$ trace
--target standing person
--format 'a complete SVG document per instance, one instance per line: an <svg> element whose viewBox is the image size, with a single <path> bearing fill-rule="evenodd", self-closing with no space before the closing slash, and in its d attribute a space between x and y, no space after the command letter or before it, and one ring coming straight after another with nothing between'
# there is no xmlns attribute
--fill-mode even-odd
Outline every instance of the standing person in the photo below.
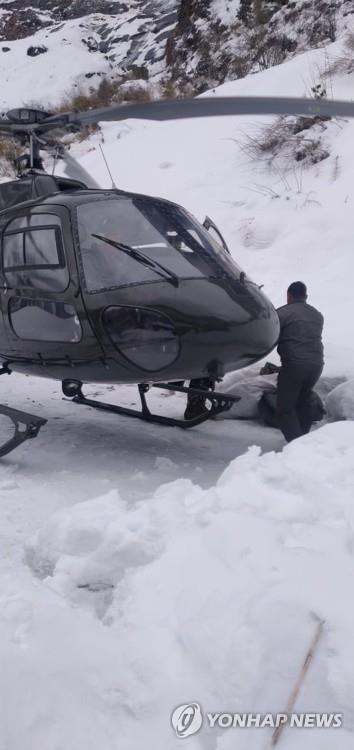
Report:
<svg viewBox="0 0 354 750"><path fill-rule="evenodd" d="M277 415L279 426L284 435L285 439L289 442L309 432L312 424L311 405L311 392L322 373L324 364L322 335L324 323L324 318L318 310L307 303L307 288L303 282L298 281L291 284L287 291L287 304L278 310L280 325L280 336L278 344L278 351L282 364L278 379L277 404Z"/></svg>

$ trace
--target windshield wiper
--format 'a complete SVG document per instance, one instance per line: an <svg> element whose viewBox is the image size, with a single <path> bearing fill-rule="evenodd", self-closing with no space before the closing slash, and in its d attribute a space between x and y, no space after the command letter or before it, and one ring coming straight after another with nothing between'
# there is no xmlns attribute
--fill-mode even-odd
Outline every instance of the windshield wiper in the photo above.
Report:
<svg viewBox="0 0 354 750"><path fill-rule="evenodd" d="M179 284L179 280L178 276L157 261L153 260L140 251L139 251L134 248L101 235L93 233L91 236L96 238L121 251L146 267L153 270L158 275L173 284L177 288Z"/></svg>

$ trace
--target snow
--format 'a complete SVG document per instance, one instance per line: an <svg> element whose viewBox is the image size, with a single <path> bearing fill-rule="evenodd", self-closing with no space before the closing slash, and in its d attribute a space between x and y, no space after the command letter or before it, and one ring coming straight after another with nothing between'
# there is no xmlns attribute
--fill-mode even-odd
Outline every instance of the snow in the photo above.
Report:
<svg viewBox="0 0 354 750"><path fill-rule="evenodd" d="M349 380L349 381L339 385L331 391L326 400L326 408L329 418L336 420L348 419L349 420L354 420L354 380Z"/></svg>
<svg viewBox="0 0 354 750"><path fill-rule="evenodd" d="M71 91L73 86L79 84L87 87L92 81L85 80L84 76L86 72L103 73L108 73L107 61L97 52L89 52L81 40L83 33L80 18L65 25L65 31L61 28L57 31L51 32L44 28L31 37L9 42L10 52L0 55L0 74L1 82L0 109L15 108L22 104L26 105L42 103L46 105L60 102ZM31 59L27 54L27 50L30 45L37 46L44 45L48 47L47 52Z"/></svg>
<svg viewBox="0 0 354 750"><path fill-rule="evenodd" d="M2 666L1 697L3 747L36 749L135 748L143 745L171 749L178 746L168 723L172 707L193 698L209 710L247 709L261 711L281 711L314 631L313 613L326 620L325 635L298 704L298 710L344 711L346 719L340 738L340 748L351 748L354 725L352 653L353 612L347 597L352 585L353 539L354 424L331 424L277 453L261 454L256 447L233 462L213 488L204 490L184 478L159 488L151 498L131 505L124 503L116 491L57 510L27 542L25 563L15 576L4 560L1 578L0 657ZM270 730L221 733L215 740L218 750L264 748ZM333 747L334 734L315 730L301 733L301 747L316 750ZM298 734L289 730L283 747L298 748ZM207 734L189 741L190 748L209 747Z"/></svg>
<svg viewBox="0 0 354 750"><path fill-rule="evenodd" d="M123 3L116 14L109 15L93 13L63 22L55 22L55 12L52 17L52 23L29 37L17 40L5 41L0 44L0 110L25 105L40 105L48 107L59 104L76 92L87 91L92 87L97 88L102 76L113 78L123 74L133 65L147 67L151 78L161 75L164 69L163 54L165 43L163 33L172 32L177 18L175 0L167 0L144 7L144 0L132 0L128 4ZM43 46L47 47L47 52L32 58L27 55L28 46ZM1 51L2 46L8 46L11 50L5 53ZM48 13L43 20L51 22Z"/></svg>
<svg viewBox="0 0 354 750"><path fill-rule="evenodd" d="M240 4L240 0L213 0L211 6L211 15L212 19L215 15L225 26L235 23L239 9Z"/></svg>
<svg viewBox="0 0 354 750"><path fill-rule="evenodd" d="M217 420L188 432L147 425L63 401L59 383L14 375L1 379L2 401L49 419L39 436L1 461L0 490L0 750L133 750L144 747L171 750L179 746L168 721L174 706L196 699L207 710L283 711L315 629L313 614L326 620L324 636L295 709L344 712L346 725L338 731L286 732L281 740L284 750L352 749L354 725L353 609L349 598L353 587L354 519L354 426L350 420L325 424L286 448L281 434L251 421ZM352 165L353 123L341 120L328 123L325 136L331 148L329 159L309 169L291 168L283 177L248 159L239 144L244 136L272 118L232 118L160 124L134 121L102 126L102 131L71 150L102 185L111 186L97 146L103 133L105 153L119 187L165 196L183 204L202 219L206 213L213 217L224 233L236 260L261 284L277 306L283 303L287 284L300 277L309 285L310 301L325 314L326 367L320 389L323 396L354 373L352 334ZM221 87L216 94L304 94L314 65L322 63L324 50L316 50L270 70ZM188 740L190 750L264 750L270 743L269 729L203 733ZM137 401L135 388L87 386L86 395L130 406ZM182 395L148 394L154 411L180 417L186 404ZM20 67L2 90L3 103L14 104L22 84ZM332 80L335 96L351 97L353 74ZM339 405L351 397L352 384L337 389ZM242 374L227 378L224 388L236 388ZM56 88L66 85L64 73Z"/></svg>

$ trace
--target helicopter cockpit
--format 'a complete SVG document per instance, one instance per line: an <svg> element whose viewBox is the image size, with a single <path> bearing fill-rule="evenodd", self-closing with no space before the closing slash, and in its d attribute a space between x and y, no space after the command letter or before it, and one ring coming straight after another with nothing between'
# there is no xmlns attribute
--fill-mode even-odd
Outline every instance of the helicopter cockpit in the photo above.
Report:
<svg viewBox="0 0 354 750"><path fill-rule="evenodd" d="M215 241L208 231L197 222L182 208L169 202L144 196L132 196L114 193L111 198L99 199L97 195L89 201L78 206L77 218L83 269L87 291L91 292L138 283L145 283L156 281L159 275L178 286L179 280L195 278L220 278L230 274L239 280L241 272L232 261L225 244Z"/></svg>
<svg viewBox="0 0 354 750"><path fill-rule="evenodd" d="M2 309L4 325L0 338L1 350L10 349L13 368L39 374L50 369L53 377L63 380L75 369L79 380L144 382L144 372L150 380L160 381L162 373L167 377L194 377L201 371L216 377L228 370L253 361L273 346L277 333L274 310L259 289L233 261L215 224L216 237L183 208L167 200L118 190L80 190L57 192L46 197L22 203L0 214L0 226L2 230L1 265L3 282ZM23 355L29 353L31 360L22 365Z"/></svg>

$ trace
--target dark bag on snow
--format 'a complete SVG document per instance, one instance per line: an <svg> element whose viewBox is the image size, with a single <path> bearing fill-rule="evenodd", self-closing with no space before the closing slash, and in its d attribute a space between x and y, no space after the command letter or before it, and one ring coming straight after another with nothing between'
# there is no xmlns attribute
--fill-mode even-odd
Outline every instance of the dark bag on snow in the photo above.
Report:
<svg viewBox="0 0 354 750"><path fill-rule="evenodd" d="M279 428L276 412L277 395L276 392L264 392L259 402L258 407L259 416L266 425L275 428ZM314 391L311 392L311 409L312 423L317 422L322 420L326 412L322 401L318 394Z"/></svg>

